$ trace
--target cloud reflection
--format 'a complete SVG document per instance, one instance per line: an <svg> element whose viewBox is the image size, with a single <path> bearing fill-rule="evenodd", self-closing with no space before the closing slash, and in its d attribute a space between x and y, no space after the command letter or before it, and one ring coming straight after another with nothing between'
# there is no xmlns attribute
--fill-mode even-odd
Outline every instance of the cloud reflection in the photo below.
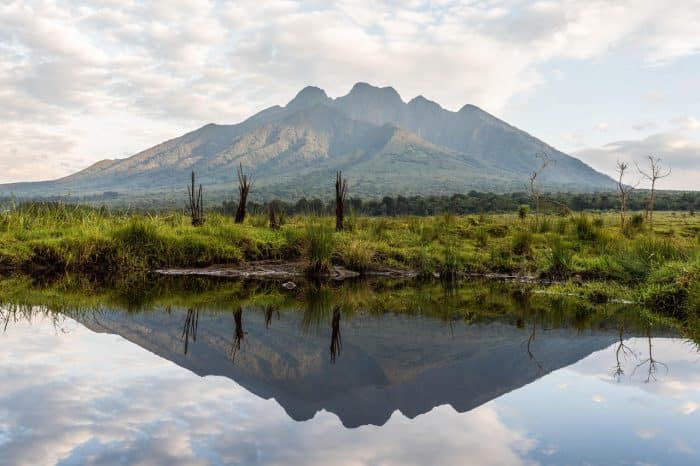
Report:
<svg viewBox="0 0 700 466"><path fill-rule="evenodd" d="M289 418L274 400L263 400L249 393L230 380L222 377L201 378L114 335L96 334L76 325L68 333L56 332L48 320L16 324L1 336L3 347L12 349L0 355L0 367L7 376L0 379L0 434L2 459L12 465L63 464L137 464L162 465L239 464L319 465L336 464L453 464L518 465L529 464L523 457L537 445L531 437L504 424L495 405L487 405L465 414L459 414L446 405L411 421L396 412L384 427L367 426L352 430L344 429L335 415L323 411L309 422L297 423Z"/></svg>

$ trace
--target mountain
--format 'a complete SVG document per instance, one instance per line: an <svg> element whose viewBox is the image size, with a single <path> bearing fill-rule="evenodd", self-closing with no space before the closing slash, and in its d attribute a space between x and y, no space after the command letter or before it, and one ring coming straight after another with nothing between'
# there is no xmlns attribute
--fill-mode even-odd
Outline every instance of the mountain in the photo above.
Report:
<svg viewBox="0 0 700 466"><path fill-rule="evenodd" d="M539 179L546 190L587 192L614 189L614 181L583 163L472 105L466 105L457 112L452 112L421 96L405 102L393 88L356 83L347 95L332 100L318 87L305 87L285 106L270 107L236 125L208 125L124 159L101 161L75 174L53 181L0 185L0 192L25 197L73 194L83 196L111 191L131 196L162 195L180 196L192 170L196 171L200 182L204 184L210 197L227 196L234 190L235 169L240 163L254 176L254 191L260 198L313 196L330 197L334 172L342 169L350 183L352 194L358 196L449 194L471 190L506 192L525 190L529 174L540 164L536 154L546 153L553 161Z"/></svg>

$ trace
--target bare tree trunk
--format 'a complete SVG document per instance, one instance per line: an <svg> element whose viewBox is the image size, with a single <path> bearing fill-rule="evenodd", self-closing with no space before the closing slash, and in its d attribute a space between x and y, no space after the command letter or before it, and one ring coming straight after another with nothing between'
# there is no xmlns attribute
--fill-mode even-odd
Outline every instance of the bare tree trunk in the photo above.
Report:
<svg viewBox="0 0 700 466"><path fill-rule="evenodd" d="M278 219L277 216L276 208L274 204L275 203L270 203L268 207L269 209L269 224L271 229L273 230L277 230L280 228L280 224Z"/></svg>
<svg viewBox="0 0 700 466"><path fill-rule="evenodd" d="M191 186L188 186L189 209L191 220L193 226L200 226L204 223L202 186L200 183L198 191L196 189L195 174L194 170L191 175Z"/></svg>
<svg viewBox="0 0 700 466"><path fill-rule="evenodd" d="M649 172L642 170L637 163L637 169L642 176L651 182L651 190L647 202L645 214L645 218L650 227L653 227L653 214L656 191L656 181L671 175L671 169L666 170L664 169L660 158L655 158L652 156L648 156L649 164L650 168Z"/></svg>
<svg viewBox="0 0 700 466"><path fill-rule="evenodd" d="M235 217L235 223L239 224L243 222L245 218L246 212L246 207L247 199L252 183L247 175L243 171L242 164L240 164L237 170L237 174L239 185L239 200Z"/></svg>
<svg viewBox="0 0 700 466"><path fill-rule="evenodd" d="M347 181L343 179L341 171L338 171L336 175L335 191L336 195L336 208L335 212L336 216L336 231L342 231L344 228L344 213L345 201L347 193Z"/></svg>
<svg viewBox="0 0 700 466"><path fill-rule="evenodd" d="M623 181L624 175L627 170L629 166L627 163L618 161L617 164L617 171L619 175L618 180L618 190L620 198L620 207L621 229L625 229L626 220L626 216L627 202L629 194L633 188L630 186L626 186Z"/></svg>

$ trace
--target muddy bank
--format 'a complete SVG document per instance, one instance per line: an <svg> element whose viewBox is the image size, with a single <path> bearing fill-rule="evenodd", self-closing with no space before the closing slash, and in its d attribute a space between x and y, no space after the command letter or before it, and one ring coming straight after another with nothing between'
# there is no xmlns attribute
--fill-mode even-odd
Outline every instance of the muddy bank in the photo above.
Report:
<svg viewBox="0 0 700 466"><path fill-rule="evenodd" d="M264 261L259 261L236 265L216 265L200 268L170 268L158 269L153 272L164 275L188 275L256 279L290 279L300 277L304 277L307 263L302 261L294 262ZM339 266L334 265L330 268L329 272L317 278L336 280L341 280L364 277L404 278L408 279L417 277L417 272L410 270L386 267L380 267L365 271L361 273Z"/></svg>

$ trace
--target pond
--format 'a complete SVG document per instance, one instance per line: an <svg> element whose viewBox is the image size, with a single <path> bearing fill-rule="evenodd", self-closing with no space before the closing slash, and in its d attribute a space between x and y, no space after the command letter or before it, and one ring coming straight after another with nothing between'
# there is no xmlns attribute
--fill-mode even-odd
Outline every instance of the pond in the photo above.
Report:
<svg viewBox="0 0 700 466"><path fill-rule="evenodd" d="M164 284L146 281L147 286L85 291L85 286L12 284L18 291L2 305L0 343L0 463L13 465L90 464L395 465L660 464L695 465L700 463L700 354L695 343L682 337L676 328L642 315L639 310L623 304L592 306L575 299L524 294L518 287L469 283L457 290L441 291L439 287L374 284L303 285L288 291L278 284L170 280Z"/></svg>

